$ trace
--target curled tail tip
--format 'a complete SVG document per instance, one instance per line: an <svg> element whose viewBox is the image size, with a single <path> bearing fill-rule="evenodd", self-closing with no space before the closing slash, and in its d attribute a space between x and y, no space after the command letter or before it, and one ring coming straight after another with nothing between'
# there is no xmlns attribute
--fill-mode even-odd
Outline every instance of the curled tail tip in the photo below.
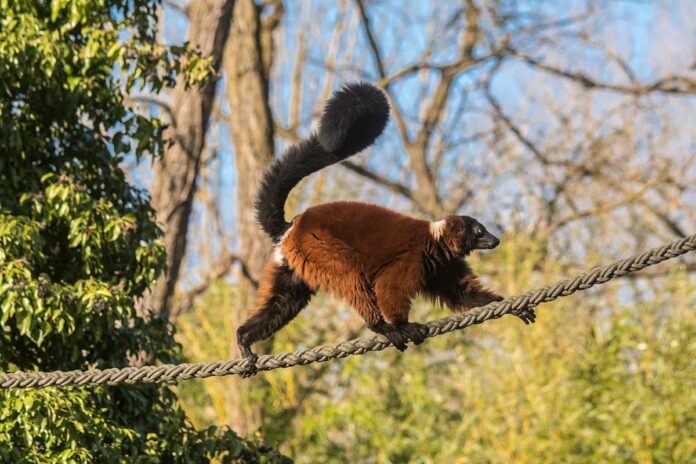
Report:
<svg viewBox="0 0 696 464"><path fill-rule="evenodd" d="M389 106L385 94L375 86L365 83L348 83L333 95L326 105L317 132L287 149L285 153L274 161L264 174L255 204L256 218L265 231L276 243L290 226L284 219L284 205L289 193L301 179L312 173L357 153L372 144L383 131L389 119Z"/></svg>
<svg viewBox="0 0 696 464"><path fill-rule="evenodd" d="M321 119L317 135L319 143L327 152L339 154L343 157L351 156L370 146L382 133L389 119L389 105L385 93L373 85L363 82L345 84L340 90L333 94L326 104Z"/></svg>

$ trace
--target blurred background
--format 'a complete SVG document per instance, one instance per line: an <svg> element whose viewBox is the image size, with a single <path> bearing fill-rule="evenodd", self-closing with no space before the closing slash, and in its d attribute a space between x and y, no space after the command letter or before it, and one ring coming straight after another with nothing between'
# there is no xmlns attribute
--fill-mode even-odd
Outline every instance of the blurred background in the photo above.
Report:
<svg viewBox="0 0 696 464"><path fill-rule="evenodd" d="M254 2L237 0L200 162L188 231L166 227L173 240L188 240L174 294L166 309L172 313L185 354L191 362L236 357L234 330L244 318L270 244L255 225L251 206L261 172L282 148L309 133L325 99L345 81L372 81L387 91L392 107L392 121L378 145L355 159L313 175L291 194L288 218L312 204L335 199L364 199L432 220L454 213L473 215L502 235L502 246L473 260L492 287L509 296L696 231L696 98L696 32L693 5L686 1L624 2L445 1L439 2L361 1ZM609 286L540 308L538 324L527 328L512 317L439 338L401 354L392 350L339 362L271 372L250 380L226 378L187 383L178 388L181 402L195 424L228 424L244 435L257 431L300 462L536 462L566 456L568 461L685 462L696 457L696 312L696 261L688 256L682 264L670 263ZM268 354L347 339L365 332L361 319L344 303L321 295L263 349ZM201 28L198 10L212 1L166 3L161 16L165 40L198 42L212 32L210 23ZM143 165L132 172L155 192L154 205L159 214L172 208L169 174ZM445 316L447 312L416 303L415 320Z"/></svg>
<svg viewBox="0 0 696 464"><path fill-rule="evenodd" d="M28 264L19 257L0 272L1 321L0 368L46 370L135 364L134 351L165 362L201 362L239 357L234 332L253 307L254 293L272 246L254 221L253 203L259 180L275 156L311 132L326 99L346 81L370 81L388 93L392 120L377 144L356 157L306 178L291 194L286 210L289 218L313 204L339 199L367 200L421 218L437 220L454 213L475 216L503 241L497 249L472 256L471 263L487 284L505 295L514 295L696 232L696 14L691 0L476 0L411 2L391 0L253 0L73 1L10 3L0 19L17 44L34 35L18 29L31 15L47 44L21 59L53 54L55 23L69 30L65 54L84 48L104 59L102 80L87 73L44 88L39 80L12 94L32 76L59 81L62 75L48 72L57 60L40 59L19 74L8 73L17 61L0 40L0 88L12 103L3 107L0 141L21 139L34 164L22 174L40 176L15 191L1 185L3 214L35 215L36 237L56 223L54 238L76 236L69 246L43 249L61 264L41 276L53 290L86 291L81 303L60 302L71 317L64 328L59 316L18 319L32 305L11 300L5 273L32 290L30 299L51 294L32 284L42 267L21 274ZM395 350L264 373L249 379L229 377L184 382L175 387L127 387L52 393L0 393L0 442L33 452L27 462L46 462L53 438L67 436L65 457L77 448L83 457L54 462L108 462L93 443L130 443L105 447L143 463L162 455L165 462L202 462L185 454L221 430L232 430L262 450L274 449L300 463L337 462L397 463L564 462L696 462L696 259L693 254L539 308L537 323L528 327L512 316L437 338L401 353ZM153 218L161 230L168 272L156 278L161 268L146 206L126 214L142 197L114 201L112 242L129 236L124 253L92 256L85 244L98 233L56 205L29 212L27 203L90 197L110 205L104 192L121 181L121 169L130 184L149 193ZM261 353L292 351L370 334L357 313L341 301L319 293L297 319L255 350ZM83 118L86 102L69 124L100 134L81 153L98 153L117 174L105 180L73 182L92 161L73 162L74 174L57 176L77 157L78 136L64 144L49 137L29 146L38 119L59 114L66 105L24 97L39 91L56 96L59 88L81 101L118 107ZM183 45L209 59L204 65L192 58L188 68L213 76L203 84L158 77L158 70L177 65ZM137 285L118 287L125 265L105 272L103 290L94 268L122 257L137 256ZM11 256L30 252L35 235L6 241L3 234L23 228L1 216L0 243ZM126 345L119 337L138 325L132 298L140 315L153 314L173 330L146 328ZM121 140L158 140L126 122L130 114L145 128L164 129L160 157L149 144L123 145ZM448 315L448 311L417 300L411 320L423 321ZM88 411L57 426L52 406ZM230 434L200 454L222 461L211 449L229 449L238 438ZM87 285L59 266L86 262ZM160 61L138 58L163 47L177 51ZM166 348L141 348L149 333ZM99 30L114 41L89 45ZM23 127L18 124L26 107L36 110ZM24 170L7 156L0 166ZM131 32L142 48L126 48ZM64 257L79 248L85 261ZM81 321L101 327L80 333ZM46 419L58 428L41 435ZM119 98L94 97L105 88ZM39 403L50 411L29 417ZM0 152L26 153L12 144ZM58 185L32 197L42 184ZM155 84L132 84L155 75ZM49 118L52 135L63 130ZM57 218L41 219L53 207ZM241 453L238 462L257 462ZM15 420L29 425L11 430Z"/></svg>
<svg viewBox="0 0 696 464"><path fill-rule="evenodd" d="M288 218L312 204L335 199L363 199L431 220L453 213L474 215L503 237L500 248L472 259L490 285L509 296L696 231L696 98L696 18L690 1L443 1L421 2L348 0L308 1L197 0L187 3L170 1L161 10L161 37L171 43L209 44L222 19L213 11L234 5L217 87L210 94L210 123L206 132L186 108L187 95L176 89L159 103L141 100L148 110L177 119L177 134L206 133L194 168L182 168L178 145L170 146L161 162L128 166L135 180L149 186L168 247L170 262L181 269L173 284L150 303L171 315L185 356L192 362L237 357L234 331L247 312L270 243L254 223L252 205L259 178L276 153L310 132L326 98L345 81L366 80L386 90L392 107L392 121L377 145L355 158L311 177L291 194ZM257 432L298 462L538 462L542 460L636 462L685 462L696 457L696 262L692 256L541 308L537 325L526 327L512 317L436 339L402 354L393 350L343 361L266 373L249 380L224 378L184 383L177 390L184 408L195 425L227 424L243 435ZM362 321L345 303L321 295L261 350L269 354L343 340L365 333ZM419 301L415 306L415 321L444 316L446 312ZM190 200L185 220L170 214Z"/></svg>

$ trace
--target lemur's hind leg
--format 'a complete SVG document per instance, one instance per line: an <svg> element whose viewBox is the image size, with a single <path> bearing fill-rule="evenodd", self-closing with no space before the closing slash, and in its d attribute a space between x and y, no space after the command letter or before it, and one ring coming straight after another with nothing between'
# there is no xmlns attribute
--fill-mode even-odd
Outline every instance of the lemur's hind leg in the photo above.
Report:
<svg viewBox="0 0 696 464"><path fill-rule="evenodd" d="M349 297L349 303L356 309L366 322L369 329L378 334L385 336L398 350L404 352L407 348L407 343L410 337L404 327L399 325L393 324L385 320L379 306L374 289L370 285L365 276L360 273L359 282Z"/></svg>
<svg viewBox="0 0 696 464"><path fill-rule="evenodd" d="M409 337L398 327L386 322L380 310L374 290L363 270L359 257L353 248L343 241L329 234L318 231L307 235L298 240L284 243L282 250L291 265L311 287L321 289L343 299L357 311L371 330L386 337L402 352L406 349Z"/></svg>
<svg viewBox="0 0 696 464"><path fill-rule="evenodd" d="M237 340L241 355L254 363L258 357L251 349L251 345L257 342L268 338L291 321L307 305L314 294L313 290L302 280L293 274L286 263L280 264L270 260L265 270L257 298L256 308L252 315L237 329ZM240 375L247 377L256 373L254 368Z"/></svg>

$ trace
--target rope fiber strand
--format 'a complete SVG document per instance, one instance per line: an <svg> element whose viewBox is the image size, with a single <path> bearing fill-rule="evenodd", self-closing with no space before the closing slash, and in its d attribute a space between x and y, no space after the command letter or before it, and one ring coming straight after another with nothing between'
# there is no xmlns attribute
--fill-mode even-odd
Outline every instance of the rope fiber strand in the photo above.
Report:
<svg viewBox="0 0 696 464"><path fill-rule="evenodd" d="M678 257L696 249L696 234L689 236L630 258L624 259L548 286L481 307L465 313L456 314L450 317L434 320L427 323L428 337L433 337L501 317L507 314L519 315L530 311L538 305L558 299L643 269L661 262ZM81 386L92 385L118 385L123 384L173 382L190 379L239 374L249 369L249 360L237 359L233 360L204 363L117 368L103 370L39 372L20 372L0 374L0 389L8 389ZM392 345L385 337L378 335L367 338L359 338L334 345L325 345L295 352L260 356L255 364L258 371L264 371L338 359L386 349Z"/></svg>

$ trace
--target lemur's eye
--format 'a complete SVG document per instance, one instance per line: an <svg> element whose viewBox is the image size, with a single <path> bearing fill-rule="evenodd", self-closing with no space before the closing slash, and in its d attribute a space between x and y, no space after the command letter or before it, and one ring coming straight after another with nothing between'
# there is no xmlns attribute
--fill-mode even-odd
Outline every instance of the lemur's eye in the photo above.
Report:
<svg viewBox="0 0 696 464"><path fill-rule="evenodd" d="M475 235L480 236L483 234L483 230L481 226L476 226L474 230Z"/></svg>

